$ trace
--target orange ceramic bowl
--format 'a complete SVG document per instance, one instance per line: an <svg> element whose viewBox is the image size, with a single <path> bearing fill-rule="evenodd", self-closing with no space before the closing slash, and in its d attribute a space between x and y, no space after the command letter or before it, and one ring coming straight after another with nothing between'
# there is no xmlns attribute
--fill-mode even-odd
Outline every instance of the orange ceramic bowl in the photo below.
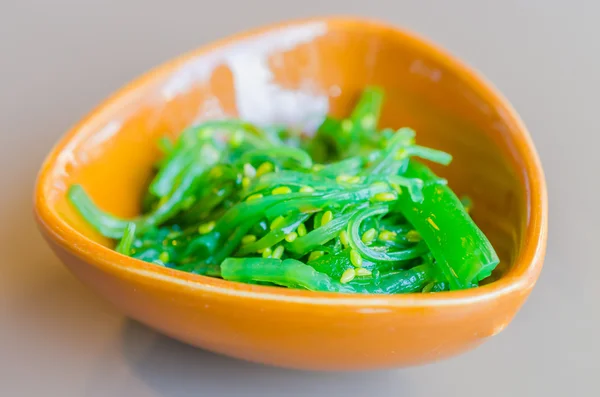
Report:
<svg viewBox="0 0 600 397"><path fill-rule="evenodd" d="M115 305L123 313L167 335L190 344L238 358L279 366L318 370L368 369L416 365L452 356L475 347L507 326L528 296L542 268L547 234L547 198L543 172L528 132L511 106L495 89L472 70L433 45L405 31L376 22L356 19L327 18L290 22L245 33L199 49L151 71L115 94L76 126L54 148L40 170L35 196L35 210L40 227L54 251L76 277ZM393 127L409 126L416 129L419 142L454 154L452 165L437 169L459 194L467 194L475 201L474 218L491 239L502 260L493 282L479 288L454 292L382 296L332 294L241 284L172 270L126 257L111 250L111 242L96 234L71 208L64 195L70 183L81 183L101 207L122 217L138 214L141 194L158 154L155 143L159 135L176 133L198 120L224 115L237 115L258 122L264 121L312 124L326 112L345 116L366 84L380 84L388 93L381 125Z"/></svg>

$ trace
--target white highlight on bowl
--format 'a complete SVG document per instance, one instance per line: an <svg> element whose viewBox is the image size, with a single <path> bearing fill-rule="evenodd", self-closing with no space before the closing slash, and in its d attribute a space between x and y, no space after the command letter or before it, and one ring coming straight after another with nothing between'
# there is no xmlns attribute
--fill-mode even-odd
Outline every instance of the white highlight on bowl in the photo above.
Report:
<svg viewBox="0 0 600 397"><path fill-rule="evenodd" d="M310 132L314 131L322 121L329 109L328 92L318 92L309 79L300 82L298 89L286 89L275 83L269 60L276 58L275 67L286 68L279 55L302 45L307 44L326 33L327 25L321 21L291 27L287 27L257 35L220 48L187 63L172 75L162 87L161 94L167 101L183 93L199 82L209 82L214 70L221 65L227 65L233 76L237 107L239 117L259 125L272 124L283 124L296 126ZM210 115L201 110L197 121L212 117L219 113L212 109Z"/></svg>

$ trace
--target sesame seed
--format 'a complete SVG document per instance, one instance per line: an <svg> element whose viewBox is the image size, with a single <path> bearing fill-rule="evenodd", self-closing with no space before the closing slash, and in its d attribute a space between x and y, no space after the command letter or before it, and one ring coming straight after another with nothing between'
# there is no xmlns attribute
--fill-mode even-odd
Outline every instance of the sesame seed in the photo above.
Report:
<svg viewBox="0 0 600 397"><path fill-rule="evenodd" d="M242 244L246 245L254 242L258 239L257 238L256 236L252 234L248 234L248 235L243 236L241 240Z"/></svg>
<svg viewBox="0 0 600 397"><path fill-rule="evenodd" d="M285 240L288 242L293 242L298 236L299 235L295 232L291 232L285 236Z"/></svg>
<svg viewBox="0 0 600 397"><path fill-rule="evenodd" d="M361 126L365 129L370 129L374 128L376 120L375 121L375 116L371 114L367 114L369 115L364 116L361 121Z"/></svg>
<svg viewBox="0 0 600 397"><path fill-rule="evenodd" d="M314 189L312 187L308 186L302 186L299 191L303 193L307 193L314 192Z"/></svg>
<svg viewBox="0 0 600 397"><path fill-rule="evenodd" d="M395 183L390 183L390 185L398 194L402 194L402 190L400 186L401 185L399 185Z"/></svg>
<svg viewBox="0 0 600 397"><path fill-rule="evenodd" d="M351 281L355 278L356 274L354 269L350 268L346 270L345 270L340 279L341 284L345 284Z"/></svg>
<svg viewBox="0 0 600 397"><path fill-rule="evenodd" d="M247 163L246 162L243 166L243 170L245 175L250 178L252 178L256 176L256 170L251 164Z"/></svg>
<svg viewBox="0 0 600 397"><path fill-rule="evenodd" d="M267 258L271 257L272 251L272 249L268 247L263 250L262 251L262 256L263 258Z"/></svg>
<svg viewBox="0 0 600 397"><path fill-rule="evenodd" d="M358 176L356 176L346 175L343 174L336 177L336 181L339 183L346 183L353 184L358 182L362 179Z"/></svg>
<svg viewBox="0 0 600 397"><path fill-rule="evenodd" d="M274 169L274 165L269 162L264 162L257 168L256 172L256 176L260 176L273 171Z"/></svg>
<svg viewBox="0 0 600 397"><path fill-rule="evenodd" d="M315 260L319 258L324 255L324 252L322 251L314 251L310 253L308 260L308 262Z"/></svg>
<svg viewBox="0 0 600 397"><path fill-rule="evenodd" d="M371 276L372 274L372 272L366 268L360 267L361 268L356 268L355 271L356 276Z"/></svg>
<svg viewBox="0 0 600 397"><path fill-rule="evenodd" d="M333 219L333 215L331 211L326 211L323 215L321 221L321 226L325 226L328 223Z"/></svg>
<svg viewBox="0 0 600 397"><path fill-rule="evenodd" d="M213 167L210 172L210 176L217 178L221 177L223 174L223 170L220 168L222 167Z"/></svg>
<svg viewBox="0 0 600 397"><path fill-rule="evenodd" d="M374 240L377 234L376 230L373 228L372 228L363 233L361 239L365 244L367 244L371 242Z"/></svg>
<svg viewBox="0 0 600 397"><path fill-rule="evenodd" d="M273 250L271 257L276 259L280 259L282 256L284 252L284 247L280 245Z"/></svg>
<svg viewBox="0 0 600 397"><path fill-rule="evenodd" d="M283 216L279 216L273 220L270 226L270 230L274 230L279 228L283 225L284 219L284 217Z"/></svg>
<svg viewBox="0 0 600 397"><path fill-rule="evenodd" d="M258 194L254 194L250 196L245 200L247 201L251 201L256 200L264 197L263 196L263 195L259 193Z"/></svg>
<svg viewBox="0 0 600 397"><path fill-rule="evenodd" d="M345 119L347 120L342 121L341 125L342 129L343 132L348 133L352 130L353 124L351 120Z"/></svg>
<svg viewBox="0 0 600 397"><path fill-rule="evenodd" d="M307 232L306 227L304 223L302 223L298 226L297 231L297 233L299 237L305 236Z"/></svg>
<svg viewBox="0 0 600 397"><path fill-rule="evenodd" d="M170 256L169 258L169 253L165 251L161 252L158 258L161 262L165 263L169 262Z"/></svg>
<svg viewBox="0 0 600 397"><path fill-rule="evenodd" d="M202 224L198 227L198 230L199 234L206 234L210 232L214 229L215 225L215 223L214 221L210 221L210 222Z"/></svg>
<svg viewBox="0 0 600 397"><path fill-rule="evenodd" d="M273 195L288 194L292 192L291 188L290 188L286 186L281 186L272 190L272 193Z"/></svg>
<svg viewBox="0 0 600 397"><path fill-rule="evenodd" d="M203 128L197 133L198 138L203 139L209 138L212 134L212 133L209 129Z"/></svg>
<svg viewBox="0 0 600 397"><path fill-rule="evenodd" d="M347 247L349 244L348 234L346 230L342 230L339 235L339 237L341 244L345 247Z"/></svg>
<svg viewBox="0 0 600 397"><path fill-rule="evenodd" d="M396 153L394 157L396 160L400 160L406 158L407 156L407 151L404 149L399 149L397 153Z"/></svg>
<svg viewBox="0 0 600 397"><path fill-rule="evenodd" d="M244 140L243 132L238 130L234 132L230 139L230 145L235 148L239 147L242 144Z"/></svg>
<svg viewBox="0 0 600 397"><path fill-rule="evenodd" d="M435 222L432 218L428 218L427 220L430 225L435 229L439 231L440 230L436 223Z"/></svg>
<svg viewBox="0 0 600 397"><path fill-rule="evenodd" d="M397 198L397 194L390 192L382 192L375 194L373 197L373 201L383 202L396 200Z"/></svg>
<svg viewBox="0 0 600 397"><path fill-rule="evenodd" d="M353 248L350 252L350 260L353 266L358 267L362 267L363 261L363 260L359 252L354 249Z"/></svg>
<svg viewBox="0 0 600 397"><path fill-rule="evenodd" d="M386 230L382 230L379 234L378 239L384 241L391 241L395 240L396 236L397 236L396 233Z"/></svg>
<svg viewBox="0 0 600 397"><path fill-rule="evenodd" d="M421 241L421 237L418 231L414 230L410 230L410 231L406 233L405 238L406 236L407 241L412 242L417 242Z"/></svg>

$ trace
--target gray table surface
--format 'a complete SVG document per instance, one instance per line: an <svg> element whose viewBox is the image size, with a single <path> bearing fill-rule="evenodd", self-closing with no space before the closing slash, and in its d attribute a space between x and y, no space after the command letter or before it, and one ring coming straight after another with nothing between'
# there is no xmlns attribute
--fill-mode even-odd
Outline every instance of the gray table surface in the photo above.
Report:
<svg viewBox="0 0 600 397"><path fill-rule="evenodd" d="M595 254L600 244L599 178L600 48L600 3L593 0L452 0L388 0L219 1L79 0L28 1L4 0L0 5L0 231L0 396L213 396L349 395L428 397L440 395L485 396L598 395L599 347L600 264ZM40 162L61 134L107 95L143 71L185 51L231 33L283 19L342 13L381 18L415 30L439 43L482 71L513 103L529 127L544 164L549 185L550 225L547 259L539 283L520 313L505 331L474 351L440 363L411 369L349 374L303 373L260 366L217 356L173 341L127 319L76 281L55 259L38 234L31 217L32 184Z"/></svg>

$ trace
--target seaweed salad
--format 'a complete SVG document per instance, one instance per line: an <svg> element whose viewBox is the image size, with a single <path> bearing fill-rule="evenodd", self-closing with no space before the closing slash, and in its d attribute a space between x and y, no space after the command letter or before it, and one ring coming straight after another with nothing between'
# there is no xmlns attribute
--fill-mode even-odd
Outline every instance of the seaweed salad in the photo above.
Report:
<svg viewBox="0 0 600 397"><path fill-rule="evenodd" d="M115 240L115 250L124 255L182 271L239 282L318 291L389 294L420 292L424 293L473 288L490 275L500 261L490 242L468 214L470 201L459 199L444 180L436 175L422 160L448 165L453 158L447 153L418 145L411 128L378 128L384 93L379 87L369 86L364 89L351 114L341 120L327 116L313 136L303 135L283 126L258 126L239 119L210 120L188 128L175 140L164 138L157 142L163 155L156 165L156 172L143 197L141 215L133 219L120 219L99 209L79 184L71 186L68 192L70 203L100 234Z"/></svg>

